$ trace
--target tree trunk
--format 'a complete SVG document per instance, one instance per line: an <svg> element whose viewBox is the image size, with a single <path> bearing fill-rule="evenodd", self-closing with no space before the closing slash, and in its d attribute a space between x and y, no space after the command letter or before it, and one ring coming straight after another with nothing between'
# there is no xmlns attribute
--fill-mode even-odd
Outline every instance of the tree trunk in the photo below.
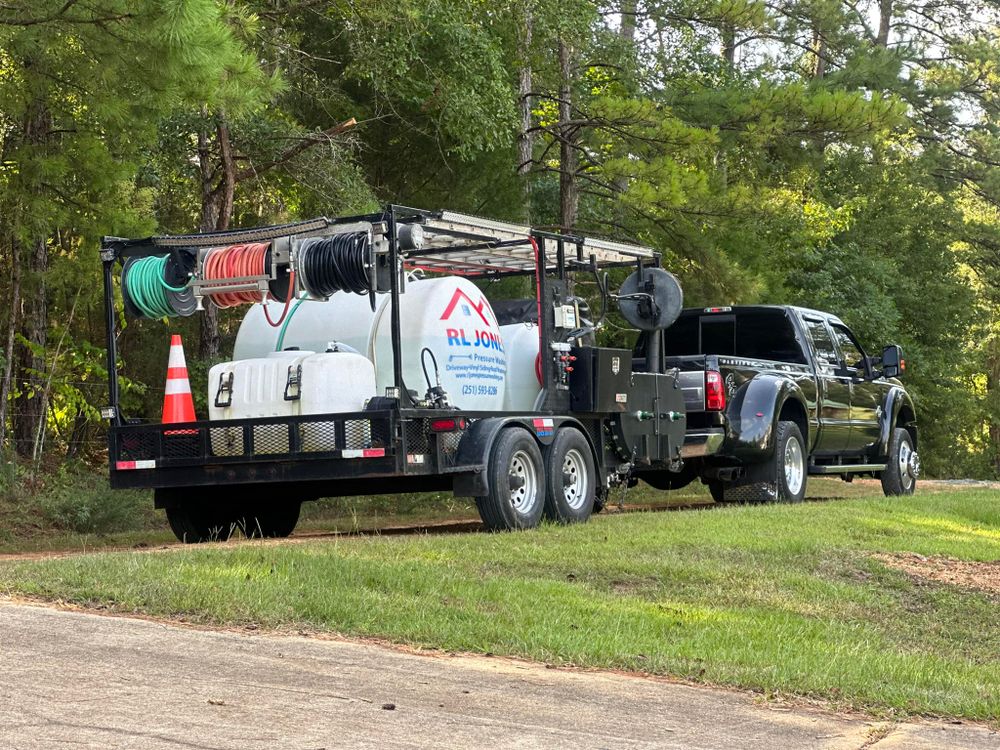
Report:
<svg viewBox="0 0 1000 750"><path fill-rule="evenodd" d="M875 45L882 48L887 48L889 36L891 28L891 22L893 10L893 0L879 0L880 17L878 31L875 41Z"/></svg>
<svg viewBox="0 0 1000 750"><path fill-rule="evenodd" d="M821 31L818 27L814 29L813 47L815 60L814 59L813 79L821 79L825 77L826 67L826 41Z"/></svg>
<svg viewBox="0 0 1000 750"><path fill-rule="evenodd" d="M0 451L5 447L7 438L8 403L10 397L14 367L14 359L16 336L19 320L21 289L21 275L19 245L12 239L9 244L11 251L11 293L6 343L4 354L4 367L2 383L0 387Z"/></svg>
<svg viewBox="0 0 1000 750"><path fill-rule="evenodd" d="M636 59L636 51L635 44L636 28L637 0L622 0L620 6L621 21L619 30L619 34L627 47L627 55L630 62L634 63ZM627 191L629 184L629 175L621 175L614 179L614 190L619 194L623 194ZM618 212L618 220L622 225L625 221L624 205L619 203ZM632 90L633 94L638 93Z"/></svg>
<svg viewBox="0 0 1000 750"><path fill-rule="evenodd" d="M735 69L735 60L736 38L735 25L727 22L722 25L721 32L721 56L726 64L727 72L732 73Z"/></svg>
<svg viewBox="0 0 1000 750"><path fill-rule="evenodd" d="M219 164L217 169L213 155L212 136L205 127L198 132L198 154L201 179L201 219L199 228L201 232L223 231L229 228L234 202L236 175L228 128L224 113L219 112L215 130L214 139L218 149ZM210 363L219 358L221 338L219 333L218 308L206 299L200 327L199 353L203 361ZM208 115L203 109L203 117Z"/></svg>
<svg viewBox="0 0 1000 750"><path fill-rule="evenodd" d="M530 0L525 0L523 22L518 48L520 63L518 89L518 104L520 116L520 129L517 146L518 161L517 172L521 177L521 183L523 199L523 216L526 223L531 224L531 189L530 176L533 153L531 98L532 85L531 48L533 32L533 14Z"/></svg>
<svg viewBox="0 0 1000 750"><path fill-rule="evenodd" d="M44 426L46 418L41 377L46 365L43 353L46 344L48 312L45 276L48 266L47 240L43 237L32 240L28 246L19 247L17 253L21 258L29 280L30 292L22 296L20 313L19 334L28 343L17 348L15 359L15 378L17 382L17 397L14 403L13 433L15 450L19 456L27 458L33 456L38 425Z"/></svg>
<svg viewBox="0 0 1000 750"><path fill-rule="evenodd" d="M558 53L561 79L560 88L559 118L560 124L560 223L563 231L572 232L576 224L579 200L576 181L577 157L575 146L575 128L569 124L572 118L572 109L571 105L573 72L572 67L572 50L568 44L560 39Z"/></svg>

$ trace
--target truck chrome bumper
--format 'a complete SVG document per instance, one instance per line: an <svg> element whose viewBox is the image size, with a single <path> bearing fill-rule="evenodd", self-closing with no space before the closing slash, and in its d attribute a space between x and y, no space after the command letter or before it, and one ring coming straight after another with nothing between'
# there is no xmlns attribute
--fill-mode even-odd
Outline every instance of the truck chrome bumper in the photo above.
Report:
<svg viewBox="0 0 1000 750"><path fill-rule="evenodd" d="M684 445L681 451L681 458L689 458L705 456L715 454L721 447L725 438L725 433L723 429L708 429L696 432L686 433Z"/></svg>

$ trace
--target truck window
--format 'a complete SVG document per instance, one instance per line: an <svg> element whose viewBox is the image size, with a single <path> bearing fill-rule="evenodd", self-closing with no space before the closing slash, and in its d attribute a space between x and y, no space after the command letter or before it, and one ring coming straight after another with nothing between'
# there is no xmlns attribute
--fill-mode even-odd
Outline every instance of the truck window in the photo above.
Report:
<svg viewBox="0 0 1000 750"><path fill-rule="evenodd" d="M686 313L664 333L664 356L680 356L710 354L741 357L761 360L805 364L806 360L790 319L783 309L758 308L754 309L738 309L728 314L710 313L706 314Z"/></svg>
<svg viewBox="0 0 1000 750"><path fill-rule="evenodd" d="M847 328L833 323L832 327L835 338L847 368L857 377L862 377L866 376L865 355Z"/></svg>
<svg viewBox="0 0 1000 750"><path fill-rule="evenodd" d="M824 320L817 318L805 317L804 321L815 351L818 364L833 368L839 364L839 359L829 331Z"/></svg>

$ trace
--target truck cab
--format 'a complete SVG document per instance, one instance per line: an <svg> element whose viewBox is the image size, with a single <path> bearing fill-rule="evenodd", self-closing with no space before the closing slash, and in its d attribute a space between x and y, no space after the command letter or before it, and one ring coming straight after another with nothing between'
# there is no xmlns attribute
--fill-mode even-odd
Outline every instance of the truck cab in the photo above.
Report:
<svg viewBox="0 0 1000 750"><path fill-rule="evenodd" d="M791 306L726 306L686 309L662 335L663 367L678 369L689 423L683 450L684 470L672 477L643 475L653 485L673 488L699 478L707 484L717 500L758 502L803 499L807 475L835 474L850 482L855 476L878 476L886 494L912 494L920 471L914 403L898 378L904 366L899 346L887 346L879 357L868 355L858 339L839 317L830 313ZM641 344L634 353L640 361L646 354Z"/></svg>

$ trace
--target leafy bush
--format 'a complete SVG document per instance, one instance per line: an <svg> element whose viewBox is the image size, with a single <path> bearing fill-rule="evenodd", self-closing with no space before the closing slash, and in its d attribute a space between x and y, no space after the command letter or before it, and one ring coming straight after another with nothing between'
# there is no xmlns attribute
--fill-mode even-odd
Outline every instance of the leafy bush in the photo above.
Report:
<svg viewBox="0 0 1000 750"><path fill-rule="evenodd" d="M68 531L99 534L143 530L162 524L162 520L153 508L152 500L148 492L138 491L112 490L103 474L70 470L60 472L54 480L50 482L38 499L38 506L44 519L54 527Z"/></svg>

